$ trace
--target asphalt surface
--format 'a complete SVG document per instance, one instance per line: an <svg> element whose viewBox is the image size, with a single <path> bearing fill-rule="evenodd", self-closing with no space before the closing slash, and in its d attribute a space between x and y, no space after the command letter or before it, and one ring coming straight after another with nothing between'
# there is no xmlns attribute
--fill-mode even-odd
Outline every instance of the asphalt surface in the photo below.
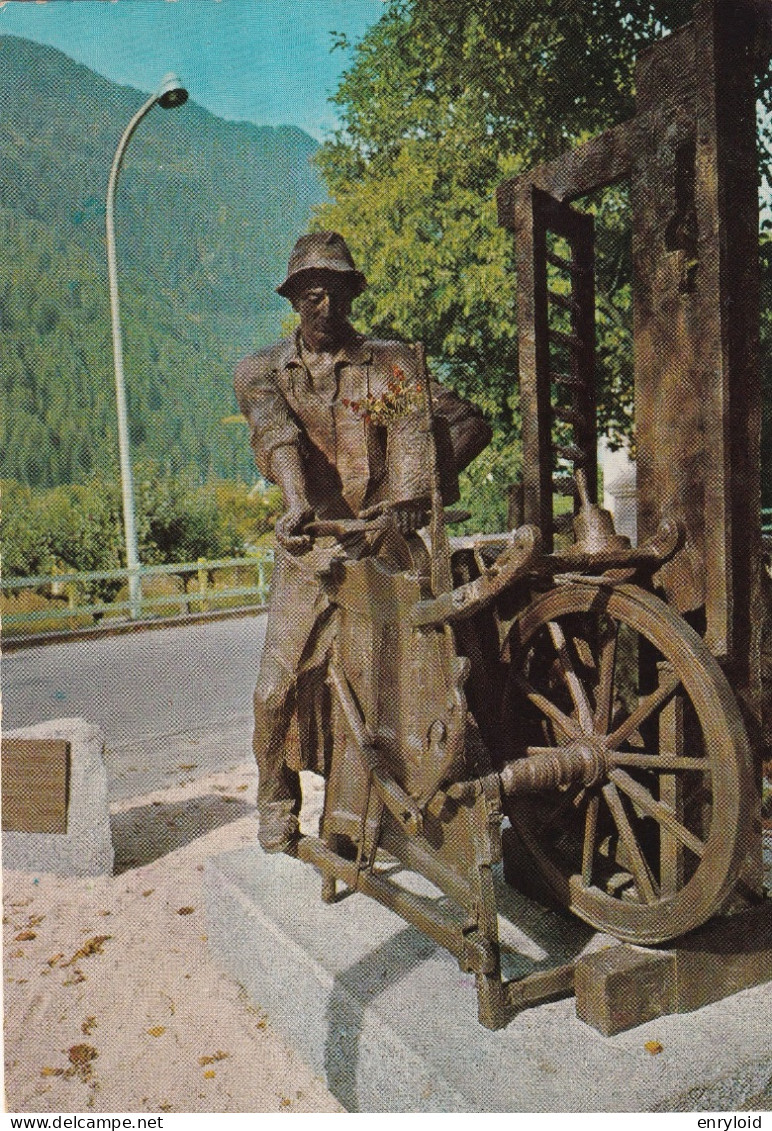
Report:
<svg viewBox="0 0 772 1131"><path fill-rule="evenodd" d="M102 728L106 741L106 760L110 801L145 794L179 781L181 769L192 778L233 767L251 759L252 697L265 630L265 613L246 617L24 649L3 656L1 668L4 731L56 718L80 716Z"/></svg>

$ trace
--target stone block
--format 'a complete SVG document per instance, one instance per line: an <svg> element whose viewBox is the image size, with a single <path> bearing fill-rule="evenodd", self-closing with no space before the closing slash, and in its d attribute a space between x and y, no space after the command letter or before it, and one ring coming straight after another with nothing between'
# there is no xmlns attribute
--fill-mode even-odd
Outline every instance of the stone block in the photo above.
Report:
<svg viewBox="0 0 772 1131"><path fill-rule="evenodd" d="M677 1004L674 954L659 952L624 945L609 948L582 958L577 962L574 979L577 1017L606 1036L611 1036L666 1014L677 1012Z"/></svg>
<svg viewBox="0 0 772 1131"><path fill-rule="evenodd" d="M2 861L4 869L81 876L112 873L114 859L108 807L107 777L104 761L104 736L101 730L81 718L66 718L46 722L8 732L3 738L32 740L39 739L59 739L69 744L69 771L66 831L62 833L2 831Z"/></svg>
<svg viewBox="0 0 772 1131"><path fill-rule="evenodd" d="M452 956L386 908L359 893L347 894L332 904L322 903L320 875L299 860L265 855L255 846L208 859L204 876L208 939L213 958L243 985L251 1001L267 1013L267 1020L351 1112L615 1112L667 1110L738 1110L744 1103L767 1104L772 1077L772 1024L766 986L752 988L688 1014L665 1015L607 1038L578 1019L570 997L521 1010L507 1027L492 1033L478 1024L474 977L462 972ZM497 875L496 884L507 977L519 977L587 955L610 942L573 918L515 894ZM426 894L418 876L408 872L403 880L420 894ZM651 1055L646 1042L662 1046L661 1055Z"/></svg>
<svg viewBox="0 0 772 1131"><path fill-rule="evenodd" d="M772 902L766 901L756 907L724 918L717 918L673 943L669 949L617 946L578 959L575 972L576 1015L605 1035L612 1035L669 1013L687 1013L772 980Z"/></svg>

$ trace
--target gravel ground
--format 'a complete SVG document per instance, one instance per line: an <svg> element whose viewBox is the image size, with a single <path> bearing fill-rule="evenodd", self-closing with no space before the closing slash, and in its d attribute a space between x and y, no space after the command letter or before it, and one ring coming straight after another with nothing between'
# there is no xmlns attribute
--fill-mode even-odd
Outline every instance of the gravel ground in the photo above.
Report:
<svg viewBox="0 0 772 1131"><path fill-rule="evenodd" d="M3 923L6 1110L13 1112L342 1112L341 1105L283 1041L259 1003L250 1003L237 983L220 970L208 944L201 892L205 859L255 841L255 768L247 762L233 769L195 779L185 776L193 767L181 764L175 786L111 804L111 824L116 857L114 875L82 878L5 871L3 879ZM320 779L304 773L303 829L314 832L322 799ZM768 879L772 865L772 840L767 820L764 843Z"/></svg>
<svg viewBox="0 0 772 1131"><path fill-rule="evenodd" d="M201 885L205 858L255 841L254 767L246 764L229 772L181 782L171 789L118 802L110 810L116 856L115 875L87 879L6 871L3 886L5 1061L6 1109L12 1112L340 1112L340 1104L272 1029L271 1018L219 969L207 941ZM318 803L319 792L308 786L311 807Z"/></svg>

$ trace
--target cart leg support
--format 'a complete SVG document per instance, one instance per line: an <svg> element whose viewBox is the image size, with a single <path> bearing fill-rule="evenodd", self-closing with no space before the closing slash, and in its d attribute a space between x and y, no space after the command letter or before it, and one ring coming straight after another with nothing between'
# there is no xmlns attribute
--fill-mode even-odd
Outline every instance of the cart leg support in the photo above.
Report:
<svg viewBox="0 0 772 1131"><path fill-rule="evenodd" d="M478 998L478 1020L484 1027L495 1030L505 1027L520 1010L574 992L574 964L570 963L549 970L536 972L518 980L502 982L498 948L482 930L465 931L461 920L426 899L400 888L385 877L371 871L358 869L355 863L340 856L321 840L308 836L299 841L298 855L302 860L315 866L322 874L322 899L333 888L338 877L350 888L360 891L395 912L453 954L463 969L475 975ZM495 900L492 889L486 902L495 922ZM487 924L490 931L494 930L493 924Z"/></svg>

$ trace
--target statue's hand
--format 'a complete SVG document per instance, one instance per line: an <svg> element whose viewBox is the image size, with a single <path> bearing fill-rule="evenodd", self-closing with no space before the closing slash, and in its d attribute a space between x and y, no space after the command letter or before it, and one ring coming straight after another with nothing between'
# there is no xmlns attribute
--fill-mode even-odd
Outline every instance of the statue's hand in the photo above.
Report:
<svg viewBox="0 0 772 1131"><path fill-rule="evenodd" d="M277 519L275 528L276 538L280 546L289 552L295 554L303 552L311 547L311 537L302 531L304 527L313 517L314 513L312 508L308 506L294 505Z"/></svg>
<svg viewBox="0 0 772 1131"><path fill-rule="evenodd" d="M359 517L365 519L371 519L381 516L390 516L400 533L404 536L413 535L419 529L427 524L428 518L425 500L411 500L394 504L387 502L379 503L360 512Z"/></svg>

